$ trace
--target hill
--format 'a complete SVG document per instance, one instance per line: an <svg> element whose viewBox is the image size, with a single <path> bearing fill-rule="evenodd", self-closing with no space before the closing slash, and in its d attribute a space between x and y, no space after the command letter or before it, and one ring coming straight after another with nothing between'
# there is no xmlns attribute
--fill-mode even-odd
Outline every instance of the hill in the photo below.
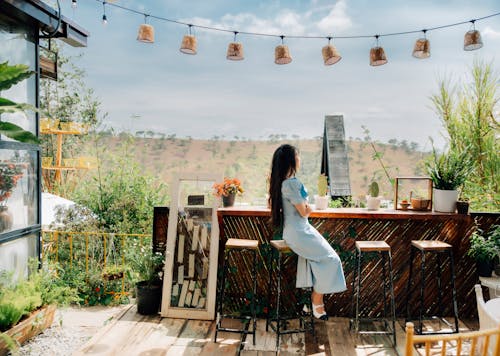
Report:
<svg viewBox="0 0 500 356"><path fill-rule="evenodd" d="M245 193L237 202L258 205L265 204L266 182L273 152L282 143L291 143L300 149L302 166L298 176L305 184L311 195L317 192L317 177L320 172L322 152L322 139L267 140L263 141L245 140L223 140L216 138L208 140L169 137L157 138L143 138L135 137L133 153L137 161L148 171L155 175L169 186L175 173L183 171L188 172L218 172L221 176L236 177L242 181ZM369 141L347 141L349 156L351 189L353 197L364 196L370 181L375 177L381 185L381 194L390 199L393 195L393 191ZM391 177L402 175L423 175L419 167L424 154L414 150L406 145L376 143L374 146ZM122 139L118 136L109 136L105 141L109 153L120 154Z"/></svg>

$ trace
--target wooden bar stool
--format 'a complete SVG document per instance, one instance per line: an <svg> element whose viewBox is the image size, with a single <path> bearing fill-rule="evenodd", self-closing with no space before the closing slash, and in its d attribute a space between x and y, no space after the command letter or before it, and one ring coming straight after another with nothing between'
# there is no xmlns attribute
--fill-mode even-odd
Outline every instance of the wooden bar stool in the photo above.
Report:
<svg viewBox="0 0 500 356"><path fill-rule="evenodd" d="M277 294L276 301L275 318L272 319L270 311L266 320L266 330L267 332L270 326L276 333L276 347L279 351L280 336L286 334L299 333L307 331L305 318L310 317L310 323L313 336L314 334L314 320L310 295L308 297L308 312L303 314L299 313L296 317L300 320L299 328L291 329L287 329L287 321L295 317L284 316L281 314L282 302L281 298L282 292L282 263L283 255L288 254L293 254L293 251L289 247L284 240L271 240L270 243L271 247L278 253L277 264ZM272 256L273 252L269 254L268 268L270 275L269 274L268 295L268 301L270 304L271 296L271 287ZM309 294L312 288L308 288ZM272 325L274 321L276 325Z"/></svg>
<svg viewBox="0 0 500 356"><path fill-rule="evenodd" d="M436 334L449 333L447 332L422 332L423 318L427 318L423 315L424 305L425 277L425 260L426 252L436 254L437 264L438 304L438 318L451 328L453 327L447 320L443 318L442 293L442 283L441 276L442 272L441 257L441 253L447 253L450 259L453 311L454 309L455 330L452 332L457 333L459 332L458 321L458 312L456 296L455 281L455 275L453 253L451 245L444 242L433 240L411 240L410 267L407 289L407 322L412 321L409 302L410 298L414 256L416 251L420 251L421 255L421 274L420 295L419 318L419 323L416 330L417 334Z"/></svg>
<svg viewBox="0 0 500 356"><path fill-rule="evenodd" d="M255 346L256 330L256 307L255 303L257 284L257 267L257 258L259 243L257 240L243 239L228 239L225 245L223 265L223 269L219 291L218 302L218 307L216 327L214 338L214 342L217 342L217 335L218 331L230 332L253 335L253 343ZM253 264L252 275L253 285L251 303L251 316L227 314L223 314L223 307L226 275L228 268L230 254L234 251L244 252L245 251L249 251L253 253ZM224 318L251 320L253 324L253 328L252 331L245 329L223 328L221 325Z"/></svg>
<svg viewBox="0 0 500 356"><path fill-rule="evenodd" d="M390 246L384 241L356 241L356 266L355 273L352 284L352 307L353 319L350 324L351 329L354 323L355 332L361 334L391 334L393 338L393 343L396 347L396 334L395 323L396 319L394 294L393 285L392 259ZM382 318L361 318L359 303L361 291L362 253L377 252L382 256L382 274L383 296L384 314ZM360 330L359 324L363 321L384 321L385 330ZM387 309L387 299L386 295L387 285L389 283L391 316L392 328L388 326ZM386 274L386 257L388 257L389 281L387 281ZM354 295L356 295L356 300L354 304ZM356 291L355 289L356 279L357 280Z"/></svg>

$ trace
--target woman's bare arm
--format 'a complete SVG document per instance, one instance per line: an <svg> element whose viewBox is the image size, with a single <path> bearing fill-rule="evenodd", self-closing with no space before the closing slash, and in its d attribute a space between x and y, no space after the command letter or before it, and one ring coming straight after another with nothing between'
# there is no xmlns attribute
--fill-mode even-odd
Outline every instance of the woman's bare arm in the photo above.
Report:
<svg viewBox="0 0 500 356"><path fill-rule="evenodd" d="M297 210L302 217L309 217L309 216L312 211L312 209L308 203L304 201L304 202L294 205Z"/></svg>

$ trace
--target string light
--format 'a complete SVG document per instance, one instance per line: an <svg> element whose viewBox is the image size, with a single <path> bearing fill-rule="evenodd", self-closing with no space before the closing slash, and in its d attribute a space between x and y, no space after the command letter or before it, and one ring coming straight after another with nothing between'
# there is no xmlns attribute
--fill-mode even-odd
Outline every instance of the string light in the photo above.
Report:
<svg viewBox="0 0 500 356"><path fill-rule="evenodd" d="M281 65L288 64L292 62L292 60L288 46L284 44L284 35L280 35L281 40L281 44L275 47L275 63L279 65Z"/></svg>
<svg viewBox="0 0 500 356"><path fill-rule="evenodd" d="M108 20L107 22L106 12L105 5L106 5L106 1L103 1L103 9L102 24L105 25L107 25Z"/></svg>
<svg viewBox="0 0 500 356"><path fill-rule="evenodd" d="M323 60L325 65L332 65L338 62L342 58L335 47L336 46L334 46L330 44L332 37L327 37L328 40L328 44L322 48L322 52Z"/></svg>
<svg viewBox="0 0 500 356"><path fill-rule="evenodd" d="M147 23L147 20L149 15L148 14L144 14L144 23L140 25L138 32L138 35L137 40L141 42L148 43L154 43L154 30L153 26Z"/></svg>
<svg viewBox="0 0 500 356"><path fill-rule="evenodd" d="M234 38L233 42L229 43L228 47L227 52L226 58L229 60L237 61L245 59L244 58L243 47L241 43L237 42L236 41L236 37L238 33L236 30L234 33Z"/></svg>
<svg viewBox="0 0 500 356"><path fill-rule="evenodd" d="M483 45L482 39L479 31L475 29L475 21L477 20L471 20L472 25L472 29L466 32L465 36L464 37L464 50L469 51L479 49L484 46Z"/></svg>
<svg viewBox="0 0 500 356"><path fill-rule="evenodd" d="M191 34L191 30L192 26L190 23L188 26L189 30L189 34L183 36L183 39L181 44L180 51L185 54L196 55L197 53L197 40L195 36Z"/></svg>
<svg viewBox="0 0 500 356"><path fill-rule="evenodd" d="M383 48L379 46L379 35L375 35L376 42L376 46L370 49L370 65L373 66L378 66L386 64L388 62Z"/></svg>
<svg viewBox="0 0 500 356"><path fill-rule="evenodd" d="M115 3L111 3L107 0L95 0L98 2L107 4L129 12L154 18L158 20L186 26L197 28L206 30L232 33L244 35L268 37L274 37L283 39L285 35L244 31L237 31L223 28L200 25L192 24L155 15L151 15ZM468 51L482 48L483 44L479 31L474 28L476 22L500 15L500 11L492 14L471 20L464 21L427 28L426 32L438 30L446 28L459 26L468 23L472 23L473 29L468 31L464 37L464 50ZM361 39L374 37L374 35L367 35L326 36L304 35L287 35L288 38L305 39L353 39ZM415 30L398 32L386 33L375 35L378 43L378 38L384 37L405 35L419 33L424 30ZM414 54L417 58L426 58L430 56L430 43L425 37L424 31L424 38L416 41L423 40L424 51L421 52L422 57L417 57L420 52L417 51L417 56ZM190 34L191 38L195 45L195 52L190 54L196 54L196 38ZM72 0L72 6L76 7L77 0ZM282 46L288 47L283 44L276 47L275 51ZM378 51L383 52L383 48L380 46ZM181 52L186 53L183 49L181 45ZM385 62L381 64L388 63L386 57ZM427 46L427 51L425 51L425 46Z"/></svg>
<svg viewBox="0 0 500 356"><path fill-rule="evenodd" d="M428 58L430 55L430 43L428 39L426 38L426 34L427 30L425 29L423 30L422 30L424 37L417 40L414 46L413 53L412 52L413 57L421 59Z"/></svg>

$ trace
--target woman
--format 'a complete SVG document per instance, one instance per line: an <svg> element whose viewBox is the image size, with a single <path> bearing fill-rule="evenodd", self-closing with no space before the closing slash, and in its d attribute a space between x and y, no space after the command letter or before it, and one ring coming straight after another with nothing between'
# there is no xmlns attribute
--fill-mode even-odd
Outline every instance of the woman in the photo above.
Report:
<svg viewBox="0 0 500 356"><path fill-rule="evenodd" d="M300 169L300 158L296 148L287 144L283 144L274 153L272 162L269 191L269 205L271 209L272 221L275 227L283 227L283 238L291 249L299 256L297 268L297 288L314 287L311 297L313 315L319 319L327 321L328 317L324 308L323 295L327 293L336 293L346 290L346 285L340 258L330 245L308 221L308 217L312 211L307 201L307 192L303 184L295 177L295 173Z"/></svg>

